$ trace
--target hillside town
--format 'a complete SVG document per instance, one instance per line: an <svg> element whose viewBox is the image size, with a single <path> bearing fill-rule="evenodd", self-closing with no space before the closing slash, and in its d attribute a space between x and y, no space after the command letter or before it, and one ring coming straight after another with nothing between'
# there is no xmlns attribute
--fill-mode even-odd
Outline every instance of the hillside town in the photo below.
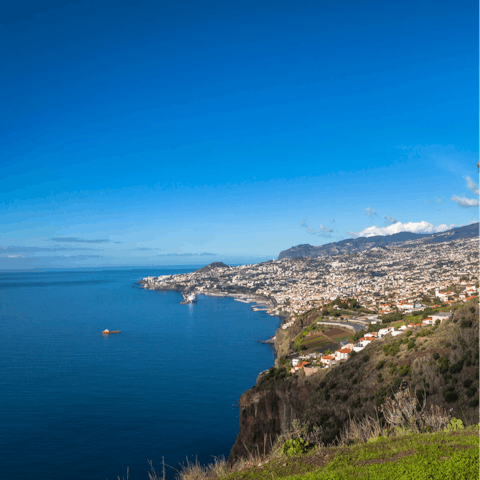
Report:
<svg viewBox="0 0 480 480"><path fill-rule="evenodd" d="M314 352L306 355L301 355L292 359L292 366L289 373L297 373L302 370L307 377L317 372L319 368L326 368L333 367L344 361L348 360L352 354L360 352L372 342L383 338L388 335L394 337L410 331L414 331L423 327L427 327L439 324L453 316L450 312L439 312L416 323L411 322L400 325L387 325L376 332L366 332L363 337L353 343L346 341L340 342L340 348L327 354L319 353ZM325 322L317 322L319 325Z"/></svg>
<svg viewBox="0 0 480 480"><path fill-rule="evenodd" d="M423 308L424 303L432 300L444 305L465 301L478 293L478 238L467 238L437 243L425 243L421 240L400 242L384 247L377 247L360 252L319 258L308 257L268 261L263 263L233 267L222 264L213 264L191 273L153 277L143 279L144 288L154 290L176 290L195 295L214 295L231 296L241 301L256 302L264 305L269 314L287 317L285 325L294 321L295 316L316 307L328 304L336 299L355 299L359 305L375 314L387 314L394 311L410 312Z"/></svg>

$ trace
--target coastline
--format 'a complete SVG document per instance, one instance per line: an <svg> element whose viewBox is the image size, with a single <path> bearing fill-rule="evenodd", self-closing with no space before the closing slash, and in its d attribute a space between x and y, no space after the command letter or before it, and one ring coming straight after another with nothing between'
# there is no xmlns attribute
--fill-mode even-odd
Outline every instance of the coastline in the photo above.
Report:
<svg viewBox="0 0 480 480"><path fill-rule="evenodd" d="M280 323L269 339L257 341L261 343L273 346L274 354L274 363L270 366L275 367L277 359L277 333L282 330L282 326L290 317L290 315L275 309L275 301L270 298L256 294L226 292L212 289L208 290L198 291L198 296L202 295L205 297L219 298L223 297L230 298L241 303L249 304L254 312L263 312L273 317L277 317L280 321ZM149 286L147 281L142 280L136 283L146 290L161 291L174 291L183 293L186 289L176 284L168 286ZM236 443L241 432L241 426L239 422L237 436L235 441L231 448L230 455ZM249 388L240 395L238 402L249 391ZM259 376L264 372L260 371L255 379L255 384L257 383Z"/></svg>
<svg viewBox="0 0 480 480"><path fill-rule="evenodd" d="M277 306L276 302L271 298L266 296L254 293L234 292L225 292L221 290L212 289L204 290L194 292L198 295L202 295L206 297L227 297L242 303L250 304L253 311L268 313L268 315L280 318L283 323L291 316L276 308ZM167 287L163 286L150 286L144 279L137 282L136 285L138 285L146 290L159 291L174 291L183 293L186 289L178 284L173 284Z"/></svg>

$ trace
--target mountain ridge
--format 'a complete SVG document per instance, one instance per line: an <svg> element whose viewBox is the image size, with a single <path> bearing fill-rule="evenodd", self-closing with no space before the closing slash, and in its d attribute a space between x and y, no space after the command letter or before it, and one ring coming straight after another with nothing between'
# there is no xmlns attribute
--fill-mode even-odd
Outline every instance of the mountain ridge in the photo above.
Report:
<svg viewBox="0 0 480 480"><path fill-rule="evenodd" d="M388 245L395 244L411 240L422 240L426 243L437 243L454 240L460 238L471 238L479 236L479 222L465 226L457 227L440 233L428 234L420 234L409 232L402 232L390 235L384 236L361 237L354 239L347 239L318 246L314 246L307 244L301 244L280 252L278 259L301 257L322 257L332 255L339 255L349 253L359 252L376 247L388 247Z"/></svg>

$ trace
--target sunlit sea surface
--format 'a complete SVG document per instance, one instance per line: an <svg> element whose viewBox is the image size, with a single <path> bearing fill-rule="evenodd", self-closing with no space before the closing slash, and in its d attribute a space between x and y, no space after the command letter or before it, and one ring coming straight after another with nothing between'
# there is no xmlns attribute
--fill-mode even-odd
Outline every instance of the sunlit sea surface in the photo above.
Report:
<svg viewBox="0 0 480 480"><path fill-rule="evenodd" d="M116 479L126 475L128 466L131 480L147 479L148 459L160 471L163 456L166 464L178 469L187 456L203 463L211 462L214 456L228 456L239 429L237 402L241 394L254 385L258 373L274 364L274 352L270 346L257 342L272 336L280 321L262 312L253 312L249 305L226 298L200 297L195 305L178 305L182 298L179 293L146 291L133 285L145 276L188 272L195 268L120 269L0 273L0 476L5 479L68 480ZM121 330L121 334L102 336L102 329ZM167 466L167 475L172 478L176 471Z"/></svg>

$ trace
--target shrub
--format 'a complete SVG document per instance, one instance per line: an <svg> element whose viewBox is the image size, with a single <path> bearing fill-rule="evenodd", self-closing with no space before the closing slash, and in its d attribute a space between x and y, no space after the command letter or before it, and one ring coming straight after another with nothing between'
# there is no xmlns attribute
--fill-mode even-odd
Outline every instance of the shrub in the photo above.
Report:
<svg viewBox="0 0 480 480"><path fill-rule="evenodd" d="M362 329L354 334L353 338L353 342L356 343L359 339L363 337L366 332L364 329Z"/></svg>
<svg viewBox="0 0 480 480"><path fill-rule="evenodd" d="M377 370L381 370L384 366L385 364L385 360L381 360L381 361L377 363L376 368Z"/></svg>
<svg viewBox="0 0 480 480"><path fill-rule="evenodd" d="M397 354L399 351L399 344L401 344L402 342L401 340L398 345L397 343L395 343L391 345L384 345L383 348L383 352L386 354L384 355L389 355L393 356Z"/></svg>
<svg viewBox="0 0 480 480"><path fill-rule="evenodd" d="M395 378L391 384L390 391L392 392L398 391L400 387L402 384L402 379L397 377L398 378ZM395 395L392 393L391 397L392 395L392 397Z"/></svg>
<svg viewBox="0 0 480 480"><path fill-rule="evenodd" d="M449 367L449 371L451 374L455 374L459 373L462 370L463 366L463 361L460 361L454 364Z"/></svg>
<svg viewBox="0 0 480 480"><path fill-rule="evenodd" d="M406 364L408 365L404 365L399 368L398 371L399 376L405 376L411 374L411 369L410 365Z"/></svg>
<svg viewBox="0 0 480 480"><path fill-rule="evenodd" d="M427 391L426 393L425 389L420 389L416 390L416 396L419 403L422 403L426 397L427 395Z"/></svg>
<svg viewBox="0 0 480 480"><path fill-rule="evenodd" d="M433 355L434 360L438 360L440 357L438 353L436 351Z"/></svg>
<svg viewBox="0 0 480 480"><path fill-rule="evenodd" d="M476 397L470 400L468 404L470 407L475 408L473 407L478 407L479 403L479 398L477 395Z"/></svg>
<svg viewBox="0 0 480 480"><path fill-rule="evenodd" d="M447 357L445 356L443 356L438 359L439 367L439 369L440 373L444 374L445 373L449 370L449 362Z"/></svg>
<svg viewBox="0 0 480 480"><path fill-rule="evenodd" d="M356 398L350 405L351 409L360 408L362 406L362 402L360 398Z"/></svg>
<svg viewBox="0 0 480 480"><path fill-rule="evenodd" d="M381 389L377 390L374 395L375 401L375 405L378 407L384 403L386 395L386 387L381 387Z"/></svg>
<svg viewBox="0 0 480 480"><path fill-rule="evenodd" d="M363 362L366 362L364 363L368 362L369 358L370 358L369 355L364 355L363 358Z"/></svg>
<svg viewBox="0 0 480 480"><path fill-rule="evenodd" d="M407 346L408 350L409 350L415 347L415 342L413 341L409 341Z"/></svg>
<svg viewBox="0 0 480 480"><path fill-rule="evenodd" d="M460 326L462 328L470 328L472 325L472 321L467 319L461 321Z"/></svg>
<svg viewBox="0 0 480 480"><path fill-rule="evenodd" d="M300 438L296 438L294 439L290 439L285 442L282 448L282 452L285 456L298 455L306 452L311 444Z"/></svg>
<svg viewBox="0 0 480 480"><path fill-rule="evenodd" d="M452 417L449 424L444 428L444 431L449 432L454 432L462 430L464 430L464 426L462 420L454 417Z"/></svg>
<svg viewBox="0 0 480 480"><path fill-rule="evenodd" d="M444 374L444 381L445 383L449 383L452 378L451 374L448 372Z"/></svg>
<svg viewBox="0 0 480 480"><path fill-rule="evenodd" d="M381 373L379 373L377 377L377 379L378 383L382 383L384 381L383 377Z"/></svg>
<svg viewBox="0 0 480 480"><path fill-rule="evenodd" d="M455 392L455 388L453 386L449 386L451 387L448 387L442 391L442 394L446 402L449 403L455 402L458 398L458 394Z"/></svg>
<svg viewBox="0 0 480 480"><path fill-rule="evenodd" d="M477 387L475 385L471 385L467 390L466 393L468 397L473 397L475 394L477 390Z"/></svg>
<svg viewBox="0 0 480 480"><path fill-rule="evenodd" d="M412 335L412 331L410 330L409 329L406 333L406 337L410 337Z"/></svg>
<svg viewBox="0 0 480 480"><path fill-rule="evenodd" d="M274 383L278 381L280 381L284 379L289 375L286 369L282 367L277 368L275 367L271 367L261 378L260 382L263 384L264 383L270 383L270 382Z"/></svg>
<svg viewBox="0 0 480 480"><path fill-rule="evenodd" d="M471 386L473 382L473 380L471 379L466 379L464 382L464 387L467 388Z"/></svg>

